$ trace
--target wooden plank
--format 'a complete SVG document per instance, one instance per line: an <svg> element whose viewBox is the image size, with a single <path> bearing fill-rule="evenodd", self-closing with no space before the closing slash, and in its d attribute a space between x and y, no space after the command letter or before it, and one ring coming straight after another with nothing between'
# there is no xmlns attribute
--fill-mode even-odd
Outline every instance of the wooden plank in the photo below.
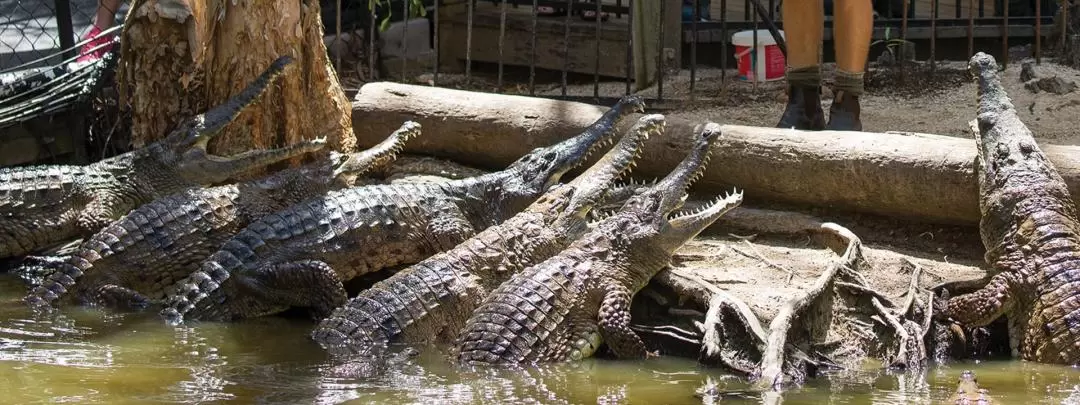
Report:
<svg viewBox="0 0 1080 405"><path fill-rule="evenodd" d="M508 4L502 60L505 65L530 66L532 52L532 7L513 7ZM440 64L451 70L461 70L450 66L466 60L467 42L467 8L462 4L450 7L440 7ZM628 21L625 15L621 18L612 17L601 24L599 70L602 76L625 78L628 74L625 64L628 36ZM496 63L499 59L500 7L487 2L477 2L473 19L471 60ZM564 69L565 18L537 18L536 39L536 64L538 68L560 70ZM569 62L568 71L593 75L596 65L596 23L571 17L569 44Z"/></svg>

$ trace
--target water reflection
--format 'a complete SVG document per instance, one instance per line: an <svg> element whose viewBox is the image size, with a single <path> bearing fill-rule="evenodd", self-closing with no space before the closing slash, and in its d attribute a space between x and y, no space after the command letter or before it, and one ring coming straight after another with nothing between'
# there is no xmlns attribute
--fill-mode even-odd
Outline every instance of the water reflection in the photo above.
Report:
<svg viewBox="0 0 1080 405"><path fill-rule="evenodd" d="M19 301L26 291L17 280L0 279L0 386L2 403L78 402L83 403L187 403L228 401L285 404L301 403L472 404L700 404L694 392L711 378L724 395L719 403L760 404L763 398L740 379L685 359L663 358L641 362L597 360L523 368L455 366L442 349L424 348L417 356L392 355L387 371L375 378L359 379L340 374L337 363L307 337L314 324L304 319L264 318L235 323L201 323L174 328L166 326L153 311L143 314L119 314L90 309L69 308L46 316L34 316ZM975 369L980 382L998 403L1047 404L1080 403L1080 371L1072 368L1007 361L932 366L924 375L879 372L873 363L867 370L833 373L785 394L782 404L943 404L953 392L960 370Z"/></svg>

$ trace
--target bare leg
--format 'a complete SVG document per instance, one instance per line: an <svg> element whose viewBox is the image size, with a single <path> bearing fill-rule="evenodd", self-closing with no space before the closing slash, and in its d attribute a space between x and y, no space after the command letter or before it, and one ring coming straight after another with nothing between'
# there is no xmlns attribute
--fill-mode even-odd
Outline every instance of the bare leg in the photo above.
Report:
<svg viewBox="0 0 1080 405"><path fill-rule="evenodd" d="M871 0L835 0L835 14L836 20L834 32L837 67L835 82L836 94L830 109L830 116L827 129L836 130L862 131L859 98L863 92L863 76L868 56L873 27L873 14Z"/></svg>
<svg viewBox="0 0 1080 405"><path fill-rule="evenodd" d="M820 48L822 43L824 18L823 0L790 0L782 2L782 11L784 18L785 37L787 42L787 67L786 78L788 82L788 103L777 127L816 130L824 129L825 124L820 99L820 87L821 77L819 60Z"/></svg>
<svg viewBox="0 0 1080 405"><path fill-rule="evenodd" d="M114 35L102 36L101 32L113 26L115 22L115 16L122 4L122 0L99 0L98 5L91 29L83 39L93 39L80 49L81 56L76 60L80 62L92 61L101 58L110 48L106 45L111 42Z"/></svg>
<svg viewBox="0 0 1080 405"><path fill-rule="evenodd" d="M115 16L119 9L121 4L121 0L99 0L99 3L94 20L94 25L102 29L110 28L115 22Z"/></svg>

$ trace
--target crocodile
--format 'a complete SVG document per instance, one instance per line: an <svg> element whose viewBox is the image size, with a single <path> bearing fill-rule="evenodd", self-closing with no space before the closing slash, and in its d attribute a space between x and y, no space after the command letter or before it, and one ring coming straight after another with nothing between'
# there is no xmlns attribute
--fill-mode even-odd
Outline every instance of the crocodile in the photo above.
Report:
<svg viewBox="0 0 1080 405"><path fill-rule="evenodd" d="M949 403L959 405L989 405L993 403L990 397L987 395L988 391L979 387L975 374L969 370L964 370L958 379L957 384L957 388L953 395L949 398Z"/></svg>
<svg viewBox="0 0 1080 405"><path fill-rule="evenodd" d="M1075 207L1064 180L1036 143L1032 133L1020 119L1001 82L996 59L980 51L969 60L969 70L978 83L978 116L971 124L978 149L977 170L980 192L980 234L986 250L985 258L993 275L983 289L950 298L939 317L970 328L984 326L1002 316L1006 315L1012 355L1027 361L1074 365L1080 362L1080 228Z"/></svg>
<svg viewBox="0 0 1080 405"><path fill-rule="evenodd" d="M364 274L396 266L414 264L434 254L450 249L490 226L500 223L524 209L561 178L566 172L582 164L594 150L613 141L617 123L629 113L644 110L643 99L632 95L623 98L580 134L553 145L534 149L502 170L476 177L440 183L415 183L378 185L337 190L265 217L249 225L228 241L184 281L176 293L169 296L161 313L168 324L178 324L187 319L224 321L276 313L291 307L307 308L315 318L323 318L333 309L344 304L347 298L342 283Z"/></svg>
<svg viewBox="0 0 1080 405"><path fill-rule="evenodd" d="M663 179L628 199L619 211L604 220L557 255L519 272L493 290L467 320L452 351L458 362L464 364L507 364L553 362L576 360L591 356L604 342L618 358L644 358L649 354L641 339L630 327L630 305L633 295L647 284L652 277L666 266L675 250L697 235L721 216L742 202L742 193L738 191L712 201L698 210L676 213L686 199L689 187L698 179L707 163L710 147L720 134L719 124L709 122L685 159Z"/></svg>
<svg viewBox="0 0 1080 405"><path fill-rule="evenodd" d="M262 217L331 190L347 186L347 177L361 175L374 168L379 168L391 162L410 138L419 135L422 126L410 120L380 143L367 150L351 154L331 152L325 158L303 166L286 169L257 180L206 188L194 188L156 200L138 208L101 230L85 242L71 255L57 262L45 259L46 263L56 263L56 270L41 285L32 289L25 300L32 308L42 309L64 297L71 297L81 305L142 310L165 296L165 290L197 269L200 263L219 248L222 243L245 226Z"/></svg>
<svg viewBox="0 0 1080 405"><path fill-rule="evenodd" d="M314 340L328 350L342 348L363 350L372 346L384 346L396 341L422 343L436 340L451 343L467 318L487 294L517 271L555 255L587 230L587 214L599 202L618 179L629 171L650 134L662 133L665 123L663 114L642 116L614 148L588 169L570 182L554 187L521 212L502 223L488 228L450 250L434 255L387 278L362 291L319 323L311 335Z"/></svg>
<svg viewBox="0 0 1080 405"><path fill-rule="evenodd" d="M279 149L255 150L228 157L211 155L206 150L207 143L216 136L248 106L256 101L293 60L284 55L272 63L258 78L239 93L224 103L183 121L163 139L132 151L86 165L47 165L16 167L0 169L0 259L27 255L68 240L88 237L135 208L156 199L191 187L218 184L245 172L322 149L326 142L322 138L293 144Z"/></svg>
<svg viewBox="0 0 1080 405"><path fill-rule="evenodd" d="M338 170L339 174L334 181L350 187L364 185L407 182L439 182L476 176L487 173L486 171L449 160L429 156L401 154L394 151L396 156L394 160L383 163L374 162L368 166L366 171ZM40 285L53 273L61 267L85 240L77 239L65 245L50 249L42 254L21 257L8 272L18 277L31 289ZM332 151L327 164L335 166L346 156ZM383 146L375 146L369 153L379 150L385 150ZM613 190L616 199L625 191ZM353 160L366 161L366 159L352 158ZM319 177L321 181L330 177Z"/></svg>

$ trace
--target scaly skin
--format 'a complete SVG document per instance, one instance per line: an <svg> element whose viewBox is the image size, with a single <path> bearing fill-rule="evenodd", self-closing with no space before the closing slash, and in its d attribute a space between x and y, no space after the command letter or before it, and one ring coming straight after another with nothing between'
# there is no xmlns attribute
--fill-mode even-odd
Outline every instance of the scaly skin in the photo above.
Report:
<svg viewBox="0 0 1080 405"><path fill-rule="evenodd" d="M382 346L399 341L417 343L434 341L451 343L467 318L489 292L516 272L556 254L587 230L587 215L618 179L628 171L651 133L662 132L665 123L663 115L645 115L631 128L618 144L589 169L568 183L554 187L520 213L500 224L488 228L463 243L403 270L363 291L318 324L311 337L326 349L344 348L364 350L372 346Z"/></svg>
<svg viewBox="0 0 1080 405"><path fill-rule="evenodd" d="M1020 120L1000 81L997 64L991 55L979 53L971 58L969 66L979 85L978 129L976 137L979 153L978 176L980 181L981 235L987 250L986 259L996 273L982 290L950 299L942 315L968 327L984 326L1002 315L1008 315L1010 339L1013 355L1029 361L1074 365L1080 362L1080 226L1072 199L1062 178L1037 145L1031 132Z"/></svg>
<svg viewBox="0 0 1080 405"><path fill-rule="evenodd" d="M394 266L412 264L453 247L490 226L500 223L524 209L571 169L581 164L590 152L613 138L617 122L628 113L644 109L641 98L628 95L581 134L552 146L537 148L499 172L437 184L419 183L380 185L334 191L268 216L251 224L228 241L182 284L177 293L168 298L162 314L168 323L177 324L185 319L228 320L272 314L292 306L308 308L320 319L347 301L342 283L356 276Z"/></svg>
<svg viewBox="0 0 1080 405"><path fill-rule="evenodd" d="M654 274L667 265L673 252L743 200L741 193L717 200L697 212L668 216L683 205L688 187L698 178L706 165L709 149L719 134L719 124L708 123L691 153L664 179L629 199L618 212L600 222L594 229L574 242L564 251L515 275L492 291L467 321L455 349L459 361L466 364L531 363L576 360L591 356L604 342L618 358L643 358L647 356L646 348L638 335L630 329L630 305L633 295L647 284Z"/></svg>
<svg viewBox="0 0 1080 405"><path fill-rule="evenodd" d="M486 171L448 160L425 156L396 154L396 160L383 162L372 161L367 172L350 175L349 169L339 169L336 182L341 183L346 187L380 184L411 182L443 182L486 174ZM83 239L78 239L56 248L49 248L47 255L24 256L9 272L19 277L32 289L40 285L65 262L74 251L82 245ZM363 153L370 154L386 147L385 143ZM337 161L344 156L331 151L331 161ZM626 199L617 197L610 200L621 201Z"/></svg>
<svg viewBox="0 0 1080 405"><path fill-rule="evenodd" d="M245 108L253 103L285 69L291 58L283 57L277 60L250 85L239 94L222 104L183 122L163 139L139 149L85 166L62 165L21 167L0 169L0 259L29 254L57 243L91 235L133 209L152 200L192 187L217 184L241 173L321 149L326 143L322 138L277 149L251 151L231 157L210 156L205 149L206 145Z"/></svg>
<svg viewBox="0 0 1080 405"><path fill-rule="evenodd" d="M980 388L973 372L968 369L962 372L957 384L957 389L948 402L958 405L989 405L993 403L987 394L987 390Z"/></svg>
<svg viewBox="0 0 1080 405"><path fill-rule="evenodd" d="M221 246L226 239L257 219L328 191L345 186L343 177L361 175L370 170L389 164L402 149L406 141L420 133L420 124L409 121L372 149L348 155L331 152L327 159L303 166L284 170L259 180L207 188L189 189L143 205L97 233L64 260L52 263L58 268L42 285L32 289L25 301L33 308L44 309L64 296L84 305L141 309L164 298L166 289L198 269L198 265Z"/></svg>

